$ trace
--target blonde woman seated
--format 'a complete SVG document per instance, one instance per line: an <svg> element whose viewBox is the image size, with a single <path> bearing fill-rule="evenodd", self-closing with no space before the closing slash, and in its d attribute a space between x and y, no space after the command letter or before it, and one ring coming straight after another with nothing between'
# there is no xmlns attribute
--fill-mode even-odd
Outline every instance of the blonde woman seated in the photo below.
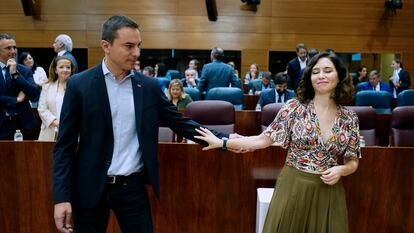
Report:
<svg viewBox="0 0 414 233"><path fill-rule="evenodd" d="M181 109L185 109L186 107L192 100L190 96L184 92L184 89L182 81L178 79L172 79L169 85L167 96L170 101L180 110Z"/></svg>
<svg viewBox="0 0 414 233"><path fill-rule="evenodd" d="M66 88L67 81L70 76L75 73L75 67L69 58L62 56L58 56L54 58L49 68L49 76L48 81L43 87L40 96L38 111L40 117L42 121L40 134L38 139L42 141L51 141L55 140L57 133L59 125L59 118Z"/></svg>

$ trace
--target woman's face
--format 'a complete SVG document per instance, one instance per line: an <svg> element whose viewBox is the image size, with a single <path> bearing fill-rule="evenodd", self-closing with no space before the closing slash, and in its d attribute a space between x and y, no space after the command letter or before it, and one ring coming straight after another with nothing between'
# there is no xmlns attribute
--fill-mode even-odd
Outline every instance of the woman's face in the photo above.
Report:
<svg viewBox="0 0 414 233"><path fill-rule="evenodd" d="M71 74L71 61L67 59L62 59L57 62L57 64L55 70L58 77L58 79L63 80L67 80Z"/></svg>
<svg viewBox="0 0 414 233"><path fill-rule="evenodd" d="M363 67L365 68L361 68L363 69L359 72L361 77L367 77L367 68Z"/></svg>
<svg viewBox="0 0 414 233"><path fill-rule="evenodd" d="M179 85L173 85L172 87L171 85L170 94L173 99L176 99L180 97L182 93L181 89Z"/></svg>
<svg viewBox="0 0 414 233"><path fill-rule="evenodd" d="M257 69L256 65L252 64L250 67L250 73L256 73L258 69Z"/></svg>
<svg viewBox="0 0 414 233"><path fill-rule="evenodd" d="M27 67L32 68L34 64L34 61L31 55L29 53L26 58L23 60L23 64Z"/></svg>
<svg viewBox="0 0 414 233"><path fill-rule="evenodd" d="M312 69L311 78L312 85L315 91L315 94L330 94L334 92L339 80L338 79L338 74L336 69L332 61L328 58L321 58Z"/></svg>

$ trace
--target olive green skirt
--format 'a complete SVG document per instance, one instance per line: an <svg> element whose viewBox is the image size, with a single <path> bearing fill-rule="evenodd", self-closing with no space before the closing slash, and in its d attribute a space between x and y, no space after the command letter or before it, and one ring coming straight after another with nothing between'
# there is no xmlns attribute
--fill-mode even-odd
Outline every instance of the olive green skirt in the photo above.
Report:
<svg viewBox="0 0 414 233"><path fill-rule="evenodd" d="M264 224L263 233L348 233L348 220L345 193L341 180L332 186L326 184L320 179L320 175L303 172L289 166L285 166L278 177L274 192Z"/></svg>

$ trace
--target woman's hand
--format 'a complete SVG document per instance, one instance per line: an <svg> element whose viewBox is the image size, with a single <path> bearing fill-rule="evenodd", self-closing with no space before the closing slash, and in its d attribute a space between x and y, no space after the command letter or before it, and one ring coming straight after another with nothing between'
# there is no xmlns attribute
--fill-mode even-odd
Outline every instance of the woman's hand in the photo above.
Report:
<svg viewBox="0 0 414 233"><path fill-rule="evenodd" d="M211 131L206 128L199 127L201 128L199 129L194 129L202 136L193 136L196 138L204 141L208 143L208 146L203 148L202 150L208 150L216 148L221 148L223 144L223 140L220 139L215 136Z"/></svg>
<svg viewBox="0 0 414 233"><path fill-rule="evenodd" d="M333 185L337 183L341 177L343 173L343 166L335 166L328 169L322 173L321 178L323 182L329 185Z"/></svg>

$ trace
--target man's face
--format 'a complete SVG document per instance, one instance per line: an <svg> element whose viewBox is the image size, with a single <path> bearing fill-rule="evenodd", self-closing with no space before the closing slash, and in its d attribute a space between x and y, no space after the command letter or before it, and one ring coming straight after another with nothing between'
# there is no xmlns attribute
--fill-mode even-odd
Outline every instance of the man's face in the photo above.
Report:
<svg viewBox="0 0 414 233"><path fill-rule="evenodd" d="M101 45L105 53L106 61L112 69L115 69L120 71L127 72L134 68L135 63L140 55L141 38L139 30L137 29L127 27L123 27L116 32L118 36L114 39L112 44L106 41L101 41Z"/></svg>
<svg viewBox="0 0 414 233"><path fill-rule="evenodd" d="M189 70L185 72L185 74L186 80L191 81L189 80L194 80L196 75L196 74L195 70Z"/></svg>
<svg viewBox="0 0 414 233"><path fill-rule="evenodd" d="M379 80L379 77L376 75L372 75L374 76L369 77L369 81L372 87L374 87L378 84Z"/></svg>
<svg viewBox="0 0 414 233"><path fill-rule="evenodd" d="M61 51L62 49L63 51L63 43L55 39L54 43L53 44L54 51L57 53Z"/></svg>
<svg viewBox="0 0 414 233"><path fill-rule="evenodd" d="M16 56L16 44L15 40L11 39L4 39L0 40L0 61L6 64L9 59L17 57Z"/></svg>
<svg viewBox="0 0 414 233"><path fill-rule="evenodd" d="M307 57L307 50L303 48L300 48L298 52L297 50L297 56L303 61L305 61Z"/></svg>
<svg viewBox="0 0 414 233"><path fill-rule="evenodd" d="M137 71L140 71L140 61L136 61L134 65L134 69Z"/></svg>
<svg viewBox="0 0 414 233"><path fill-rule="evenodd" d="M280 90L278 91L283 92L286 88L287 90L287 84L285 83L281 84L276 84L276 90Z"/></svg>
<svg viewBox="0 0 414 233"><path fill-rule="evenodd" d="M270 82L270 80L266 78L262 78L262 81L263 85L267 86Z"/></svg>

